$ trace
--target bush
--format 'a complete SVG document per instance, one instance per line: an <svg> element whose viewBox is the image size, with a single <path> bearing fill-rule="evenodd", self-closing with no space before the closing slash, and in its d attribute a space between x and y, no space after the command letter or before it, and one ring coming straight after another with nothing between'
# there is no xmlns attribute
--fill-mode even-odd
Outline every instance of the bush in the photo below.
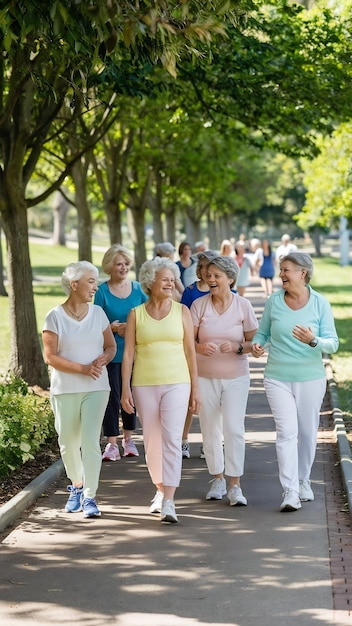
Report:
<svg viewBox="0 0 352 626"><path fill-rule="evenodd" d="M0 477L6 476L29 460L33 459L35 454L45 442L55 434L54 419L49 399L33 392L25 381L19 378L10 377L0 384Z"/></svg>

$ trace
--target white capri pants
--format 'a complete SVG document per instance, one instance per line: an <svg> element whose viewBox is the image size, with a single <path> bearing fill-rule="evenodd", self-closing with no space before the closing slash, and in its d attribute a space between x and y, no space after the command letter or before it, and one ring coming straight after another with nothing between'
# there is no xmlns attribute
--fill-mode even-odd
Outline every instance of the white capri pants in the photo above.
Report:
<svg viewBox="0 0 352 626"><path fill-rule="evenodd" d="M51 396L51 401L55 417L55 428L58 434L58 440L61 456L68 478L74 483L83 482L83 488L84 498L95 498L98 487L101 465L100 434L105 411L109 397L109 391L95 391L93 392L61 394Z"/></svg>
<svg viewBox="0 0 352 626"><path fill-rule="evenodd" d="M174 384L133 387L133 394L138 415L142 425L146 460L150 476L154 485L162 485L174 487L178 487L181 479L182 461L182 435L189 404L190 394L190 383Z"/></svg>
<svg viewBox="0 0 352 626"><path fill-rule="evenodd" d="M237 477L242 476L244 471L245 449L245 428L244 424L250 383L249 374L233 379L212 379L199 377L199 386L202 402L199 417L203 441L204 452L209 473L215 475L225 472L226 476Z"/></svg>
<svg viewBox="0 0 352 626"><path fill-rule="evenodd" d="M319 425L320 411L326 388L326 378L302 382L284 382L264 377L264 386L276 427L276 447L279 471L279 479L284 490L289 489L299 492L299 480L310 480L311 469L315 458L317 433Z"/></svg>

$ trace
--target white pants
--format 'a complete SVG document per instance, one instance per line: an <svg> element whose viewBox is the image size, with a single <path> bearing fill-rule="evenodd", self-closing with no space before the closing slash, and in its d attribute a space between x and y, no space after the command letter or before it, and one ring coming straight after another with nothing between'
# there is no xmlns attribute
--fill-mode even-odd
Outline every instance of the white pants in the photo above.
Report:
<svg viewBox="0 0 352 626"><path fill-rule="evenodd" d="M142 425L146 460L151 479L155 485L162 484L166 486L178 487L181 479L182 459L182 434L189 404L190 392L190 383L183 384L144 386L133 386L133 393L138 415Z"/></svg>
<svg viewBox="0 0 352 626"><path fill-rule="evenodd" d="M55 428L58 434L60 452L68 478L75 484L83 482L84 498L95 498L101 469L101 461L100 436L103 419L109 396L109 391L93 391L95 392L61 394L52 396L51 401L55 417Z"/></svg>
<svg viewBox="0 0 352 626"><path fill-rule="evenodd" d="M225 472L226 476L237 477L242 476L244 471L245 447L245 430L244 423L250 383L250 379L247 375L232 379L210 379L199 376L199 386L202 402L199 417L203 441L204 452L209 473L215 475ZM224 449L222 444L224 440Z"/></svg>
<svg viewBox="0 0 352 626"><path fill-rule="evenodd" d="M289 489L299 492L299 480L309 480L316 451L316 441L322 402L326 391L326 377L311 381L290 383L264 378L264 385L267 397L276 426L276 447L279 470L279 479L284 490Z"/></svg>

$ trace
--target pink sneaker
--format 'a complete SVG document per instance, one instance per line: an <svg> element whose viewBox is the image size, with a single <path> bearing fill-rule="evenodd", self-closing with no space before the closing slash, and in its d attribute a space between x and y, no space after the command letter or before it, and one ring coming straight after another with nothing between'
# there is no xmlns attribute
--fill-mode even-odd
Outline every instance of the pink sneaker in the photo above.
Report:
<svg viewBox="0 0 352 626"><path fill-rule="evenodd" d="M117 444L108 443L102 456L102 461L116 461L121 460L121 458L119 448Z"/></svg>
<svg viewBox="0 0 352 626"><path fill-rule="evenodd" d="M124 438L122 441L122 444L124 451L123 457L132 456L138 457L139 453L132 439L126 442Z"/></svg>

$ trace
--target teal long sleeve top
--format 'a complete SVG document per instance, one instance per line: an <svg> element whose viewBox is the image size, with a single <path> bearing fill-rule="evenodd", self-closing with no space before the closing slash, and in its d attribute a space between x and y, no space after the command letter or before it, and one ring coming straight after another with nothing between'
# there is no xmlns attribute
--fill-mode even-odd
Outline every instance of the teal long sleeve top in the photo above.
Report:
<svg viewBox="0 0 352 626"><path fill-rule="evenodd" d="M337 351L339 343L331 307L326 298L307 285L311 295L306 305L297 311L288 307L284 299L284 290L277 291L267 300L258 330L252 341L268 348L268 357L264 375L269 378L289 382L295 382L315 380L326 376L322 356L323 352L331 354ZM291 331L297 324L306 327L310 327L319 344L314 348L294 338Z"/></svg>

